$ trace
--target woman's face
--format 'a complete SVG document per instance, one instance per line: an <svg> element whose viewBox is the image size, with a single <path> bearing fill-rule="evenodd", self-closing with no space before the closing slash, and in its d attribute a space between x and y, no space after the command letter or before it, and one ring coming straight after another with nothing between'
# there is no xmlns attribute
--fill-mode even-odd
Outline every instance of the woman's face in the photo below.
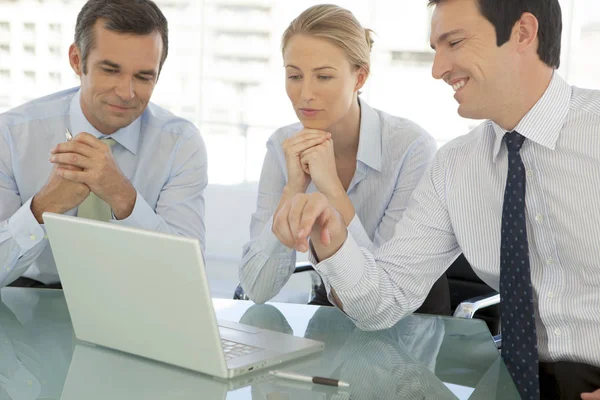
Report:
<svg viewBox="0 0 600 400"><path fill-rule="evenodd" d="M364 85L367 77L366 71L362 68L356 68L350 64L346 55L343 51L326 40L306 35L295 35L288 42L283 55L286 79L286 92L299 119L305 128L326 130L339 121L346 115L357 95L358 90Z"/></svg>

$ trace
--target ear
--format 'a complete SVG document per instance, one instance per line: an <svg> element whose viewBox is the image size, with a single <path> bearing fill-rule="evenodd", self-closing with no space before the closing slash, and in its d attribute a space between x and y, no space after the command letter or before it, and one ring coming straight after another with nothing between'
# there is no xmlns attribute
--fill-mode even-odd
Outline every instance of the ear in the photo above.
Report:
<svg viewBox="0 0 600 400"><path fill-rule="evenodd" d="M356 92L358 92L365 84L367 80L368 76L368 74L364 67L359 67L356 73L356 84L354 90Z"/></svg>
<svg viewBox="0 0 600 400"><path fill-rule="evenodd" d="M82 67L82 60L80 52L76 45L74 43L70 46L69 51L69 61L72 68L77 75L80 76L83 74Z"/></svg>
<svg viewBox="0 0 600 400"><path fill-rule="evenodd" d="M516 37L516 43L518 53L523 53L533 48L533 50L537 53L539 23L537 19L533 14L527 12L522 14L521 18L515 25L513 33Z"/></svg>

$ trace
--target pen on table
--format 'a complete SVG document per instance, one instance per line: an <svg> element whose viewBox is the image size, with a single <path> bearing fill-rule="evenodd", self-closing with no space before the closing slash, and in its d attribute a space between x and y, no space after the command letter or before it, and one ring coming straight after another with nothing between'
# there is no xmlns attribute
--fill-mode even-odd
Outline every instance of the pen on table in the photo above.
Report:
<svg viewBox="0 0 600 400"><path fill-rule="evenodd" d="M68 128L66 128L65 137L66 135L66 140L67 142L73 139L73 137L71 133Z"/></svg>
<svg viewBox="0 0 600 400"><path fill-rule="evenodd" d="M303 382L318 384L337 387L349 388L349 383L345 382L335 379L320 377L316 377L299 374L290 372L276 371L271 371L270 374L276 377L288 379Z"/></svg>

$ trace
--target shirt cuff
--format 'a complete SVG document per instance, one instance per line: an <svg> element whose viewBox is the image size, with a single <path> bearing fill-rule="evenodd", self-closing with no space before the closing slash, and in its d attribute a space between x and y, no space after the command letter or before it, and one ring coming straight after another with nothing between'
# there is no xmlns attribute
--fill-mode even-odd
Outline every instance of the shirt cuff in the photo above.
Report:
<svg viewBox="0 0 600 400"><path fill-rule="evenodd" d="M372 248L373 244L371 240L365 230L356 212L354 217L351 221L347 228L349 233L354 239L356 243L372 252L374 249Z"/></svg>
<svg viewBox="0 0 600 400"><path fill-rule="evenodd" d="M131 214L127 218L120 220L114 219L114 214L111 223L114 223L118 225L133 227L138 228L155 231L157 230L159 224L159 220L157 215L150 205L145 200L140 193L136 191L136 198L134 208Z"/></svg>
<svg viewBox="0 0 600 400"><path fill-rule="evenodd" d="M265 226L257 241L258 246L264 253L268 255L279 254L283 253L288 254L294 251L294 250L287 247L280 242L272 231L273 217L271 217L265 225Z"/></svg>
<svg viewBox="0 0 600 400"><path fill-rule="evenodd" d="M25 203L21 207L9 220L8 226L12 236L21 249L21 254L26 252L44 240L47 240L46 235L45 226L39 224L31 210L31 204L32 198Z"/></svg>
<svg viewBox="0 0 600 400"><path fill-rule="evenodd" d="M313 264L315 269L324 279L328 286L333 287L338 294L354 288L359 283L362 278L364 270L364 255L355 240L349 232L346 240L339 250L331 257L316 264L316 256L311 249L309 259Z"/></svg>

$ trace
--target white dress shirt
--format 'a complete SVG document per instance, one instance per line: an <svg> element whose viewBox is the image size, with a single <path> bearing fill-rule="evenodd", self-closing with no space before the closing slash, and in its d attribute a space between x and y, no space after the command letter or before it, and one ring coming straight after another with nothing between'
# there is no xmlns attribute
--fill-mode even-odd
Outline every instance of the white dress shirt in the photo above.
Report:
<svg viewBox="0 0 600 400"><path fill-rule="evenodd" d="M600 92L571 87L556 72L544 95L514 129L526 137L521 153L526 172L526 216L540 361L577 361L600 367ZM374 252L360 245L351 231L341 249L333 256L315 266L323 278L328 291L333 287L341 300L345 311L363 329L379 329L388 327L417 308L425 298L431 286L462 251L479 277L495 290L499 289L501 217L507 170L507 150L502 138L505 133L497 124L487 121L469 134L452 141L439 150L430 169L415 191L394 238Z"/></svg>
<svg viewBox="0 0 600 400"><path fill-rule="evenodd" d="M74 88L37 99L0 115L0 287L9 284L21 275L48 284L58 282L58 275L43 224L39 224L31 212L31 199L45 184L54 165L49 162L50 150L57 144L65 141L65 131L68 127L73 135L86 131L98 138L105 136L91 125L81 110L79 88ZM117 142L112 148L113 157L121 170L137 191L136 201L132 214L124 220L110 220L111 223L198 238L204 248L205 239L203 191L207 184L207 161L205 145L197 129L190 122L175 116L151 102L142 115L128 126L117 131L110 136ZM77 214L77 207L64 214L73 216Z"/></svg>
<svg viewBox="0 0 600 400"><path fill-rule="evenodd" d="M395 227L404 211L411 193L426 170L436 150L436 143L430 135L413 122L373 109L361 99L361 117L356 171L347 191L356 213L348 228L361 246L374 250L393 236ZM283 141L304 128L298 123L277 130L269 140L258 189L257 210L252 217L250 231L251 241L245 245L243 257L239 270L241 284L248 296L258 304L267 301L278 293L293 273L295 267L296 253L280 243L272 231L273 215L280 201L287 179L285 155L282 146ZM311 182L306 193L317 192L315 185Z"/></svg>

